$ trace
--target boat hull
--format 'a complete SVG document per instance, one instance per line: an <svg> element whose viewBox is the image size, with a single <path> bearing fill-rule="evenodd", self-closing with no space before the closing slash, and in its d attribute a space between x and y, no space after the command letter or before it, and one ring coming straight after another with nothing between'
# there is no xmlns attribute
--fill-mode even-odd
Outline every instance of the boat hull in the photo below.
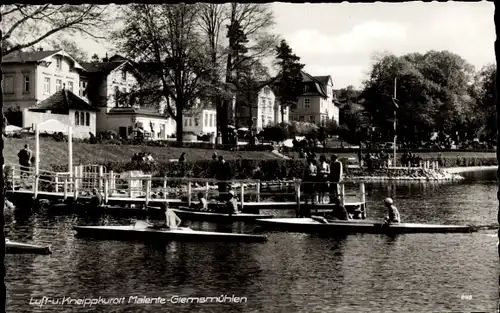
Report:
<svg viewBox="0 0 500 313"><path fill-rule="evenodd" d="M6 253L13 254L21 254L19 253L28 254L38 254L47 255L52 253L50 247L47 247L35 245L16 242L8 240L7 239L5 243L6 245Z"/></svg>
<svg viewBox="0 0 500 313"><path fill-rule="evenodd" d="M176 230L172 230L145 228L136 228L132 226L74 226L78 236L98 239L111 240L140 240L153 241L157 242L162 241L180 240L185 241L230 241L253 242L263 242L267 241L267 237L262 235L258 235L234 233L224 233L193 230L188 228L181 228Z"/></svg>
<svg viewBox="0 0 500 313"><path fill-rule="evenodd" d="M472 227L455 225L439 225L427 224L405 223L385 225L379 221L361 220L337 221L330 221L326 224L319 222L312 218L280 218L276 219L259 219L254 222L269 230L328 234L332 235L350 233L372 233L383 234L388 233L392 234L405 233L466 233L475 231Z"/></svg>
<svg viewBox="0 0 500 313"><path fill-rule="evenodd" d="M252 222L258 219L267 219L274 217L271 215L265 215L244 213L232 214L232 215L220 213L208 212L204 212L196 211L180 207L182 208L178 208L172 209L181 219L201 221L220 222Z"/></svg>

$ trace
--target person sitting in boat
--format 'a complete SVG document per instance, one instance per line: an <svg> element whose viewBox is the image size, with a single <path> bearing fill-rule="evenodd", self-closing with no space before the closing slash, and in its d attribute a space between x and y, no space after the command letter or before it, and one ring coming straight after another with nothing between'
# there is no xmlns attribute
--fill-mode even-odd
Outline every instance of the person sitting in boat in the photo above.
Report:
<svg viewBox="0 0 500 313"><path fill-rule="evenodd" d="M165 224L164 226L172 230L177 229L181 223L182 221L168 206L168 202L165 202L163 208L165 215Z"/></svg>
<svg viewBox="0 0 500 313"><path fill-rule="evenodd" d="M92 191L92 195L89 203L88 204L89 209L96 209L103 205L103 200L101 195L98 191L97 188L93 188Z"/></svg>
<svg viewBox="0 0 500 313"><path fill-rule="evenodd" d="M342 205L339 197L335 197L333 203L334 204L331 213L326 216L333 219L342 220L349 220L350 216L347 211L345 207Z"/></svg>
<svg viewBox="0 0 500 313"><path fill-rule="evenodd" d="M385 219L385 223L387 224L396 223L400 223L400 215L398 210L393 204L393 200L390 198L386 198L384 201L384 203L388 210L388 215Z"/></svg>
<svg viewBox="0 0 500 313"><path fill-rule="evenodd" d="M207 200L202 192L198 192L197 196L199 201L199 203L195 204L192 205L192 207L200 211L208 211L208 204Z"/></svg>
<svg viewBox="0 0 500 313"><path fill-rule="evenodd" d="M237 214L239 213L238 209L238 205L237 200L235 196L235 194L233 190L230 190L228 194L228 198L229 198L226 203L226 208L227 214Z"/></svg>

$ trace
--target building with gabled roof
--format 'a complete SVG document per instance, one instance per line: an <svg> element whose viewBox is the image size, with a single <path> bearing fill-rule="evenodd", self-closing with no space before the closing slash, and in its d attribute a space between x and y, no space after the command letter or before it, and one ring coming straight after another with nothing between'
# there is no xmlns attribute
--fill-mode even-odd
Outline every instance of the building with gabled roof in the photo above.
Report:
<svg viewBox="0 0 500 313"><path fill-rule="evenodd" d="M313 76L301 70L303 83L303 93L299 98L296 104L291 107L290 114L290 120L314 123L318 125L323 125L330 120L334 120L339 124L339 108L334 104L335 96L333 92L333 81L331 76Z"/></svg>
<svg viewBox="0 0 500 313"><path fill-rule="evenodd" d="M23 115L23 123L24 127L34 127L34 125L44 123L51 120L55 120L63 124L73 128L73 136L76 138L87 138L92 134L96 135L96 114L99 110L94 107L84 100L67 89L63 84L63 89L58 91L40 103L24 110Z"/></svg>

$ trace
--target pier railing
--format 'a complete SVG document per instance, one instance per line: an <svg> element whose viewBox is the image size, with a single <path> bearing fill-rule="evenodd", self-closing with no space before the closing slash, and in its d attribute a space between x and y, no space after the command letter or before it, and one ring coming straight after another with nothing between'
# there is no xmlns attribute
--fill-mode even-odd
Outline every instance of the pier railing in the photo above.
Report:
<svg viewBox="0 0 500 313"><path fill-rule="evenodd" d="M318 204L329 202L329 197L332 192L339 196L342 204L356 203L364 206L366 195L364 183L346 181L338 183L335 187L319 182L311 182L300 179L293 179L273 181L264 181L256 179L235 179L224 181L211 178L176 177L156 177L137 171L122 173L107 172L104 167L76 166L72 172L58 172L39 170L39 175L35 175L34 168L29 168L21 172L20 165L9 165L11 169L7 177L13 192L19 188L32 191L34 199L41 193L62 196L65 200L69 197L76 199L81 196L89 196L94 188L104 196L104 201L108 202L110 198L119 199L135 200L142 203L184 200L189 205L197 200L199 192L208 200L219 198L231 190L235 193L241 206L244 207L246 203L265 202L290 202L299 204L304 200ZM227 191L221 194L218 189L221 183L227 185ZM84 170L92 168L91 172ZM349 190L345 192L348 185ZM355 197L355 202L351 199Z"/></svg>

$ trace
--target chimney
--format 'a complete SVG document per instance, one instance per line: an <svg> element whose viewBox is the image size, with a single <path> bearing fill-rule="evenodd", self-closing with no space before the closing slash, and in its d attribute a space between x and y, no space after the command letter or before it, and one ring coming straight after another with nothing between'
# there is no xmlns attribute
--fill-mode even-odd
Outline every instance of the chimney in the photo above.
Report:
<svg viewBox="0 0 500 313"><path fill-rule="evenodd" d="M105 58L103 58L103 62L108 62L109 61L108 57L108 53L106 51Z"/></svg>
<svg viewBox="0 0 500 313"><path fill-rule="evenodd" d="M43 51L43 48L41 47L40 46L38 50L40 51Z"/></svg>

